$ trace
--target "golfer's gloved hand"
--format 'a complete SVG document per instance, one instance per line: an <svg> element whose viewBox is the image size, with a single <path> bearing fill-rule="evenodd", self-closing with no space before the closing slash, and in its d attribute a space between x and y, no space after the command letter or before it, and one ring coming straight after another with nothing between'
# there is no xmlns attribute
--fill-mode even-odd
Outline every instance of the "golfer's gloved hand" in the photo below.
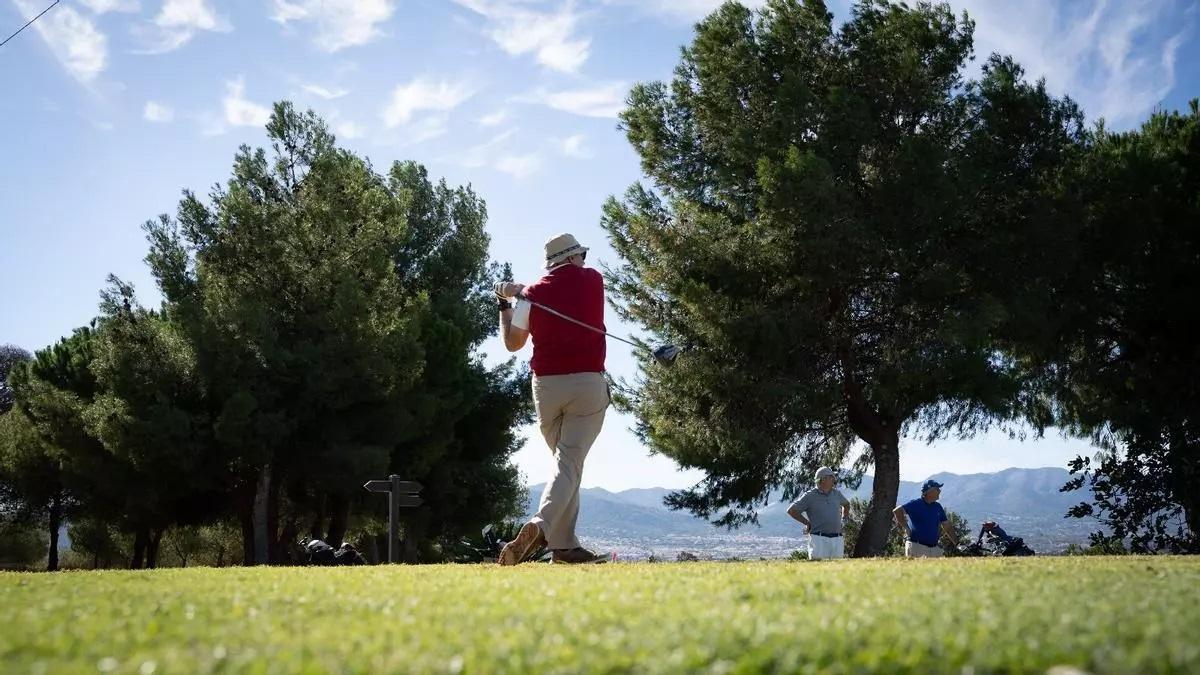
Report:
<svg viewBox="0 0 1200 675"><path fill-rule="evenodd" d="M524 285L511 282L497 282L494 287L494 292L498 298L509 300L519 295L524 290Z"/></svg>

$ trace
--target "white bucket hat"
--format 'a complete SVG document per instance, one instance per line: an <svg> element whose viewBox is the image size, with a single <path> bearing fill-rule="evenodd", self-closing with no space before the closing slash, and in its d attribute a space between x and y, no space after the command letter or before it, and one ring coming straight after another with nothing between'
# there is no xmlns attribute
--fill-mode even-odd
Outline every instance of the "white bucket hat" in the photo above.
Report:
<svg viewBox="0 0 1200 675"><path fill-rule="evenodd" d="M545 243L545 268L551 268L561 263L571 256L588 252L588 248L582 246L572 234L564 233L553 237Z"/></svg>

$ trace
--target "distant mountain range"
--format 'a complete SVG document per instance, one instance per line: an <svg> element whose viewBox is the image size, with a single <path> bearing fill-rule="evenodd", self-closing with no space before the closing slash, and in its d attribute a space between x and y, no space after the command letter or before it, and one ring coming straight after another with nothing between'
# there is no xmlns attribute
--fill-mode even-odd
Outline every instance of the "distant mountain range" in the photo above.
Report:
<svg viewBox="0 0 1200 675"><path fill-rule="evenodd" d="M686 512L672 511L663 506L663 499L673 491L665 488L631 489L614 493L598 487L581 490L581 510L578 531L585 545L618 552L621 557L642 558L652 555L673 558L682 550L706 557L779 557L807 544L801 527L785 513L790 502L781 501L782 493L772 494L768 504L758 510L759 526L747 525L735 531L723 530ZM930 477L945 484L940 501L946 508L964 517L975 533L982 520L995 519L1012 535L1022 537L1040 553L1058 552L1071 543L1086 543L1088 534L1098 528L1096 522L1064 517L1068 508L1091 496L1081 491L1063 493L1058 490L1069 480L1069 472L1063 468L1010 469L994 473L962 475L941 472ZM865 476L857 490L841 489L850 498L869 499L873 477ZM901 503L920 495L920 482L901 481L899 496ZM529 486L527 514L535 512L544 484Z"/></svg>

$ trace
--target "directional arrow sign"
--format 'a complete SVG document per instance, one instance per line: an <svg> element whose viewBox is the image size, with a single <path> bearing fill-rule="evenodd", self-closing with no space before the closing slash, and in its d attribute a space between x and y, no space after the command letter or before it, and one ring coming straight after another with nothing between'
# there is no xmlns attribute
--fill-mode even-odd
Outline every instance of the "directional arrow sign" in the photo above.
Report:
<svg viewBox="0 0 1200 675"><path fill-rule="evenodd" d="M418 494L422 489L422 485L418 482L401 480L399 475L393 474L386 480L371 480L363 485L367 491L388 493L389 508L388 559L390 563L398 562L399 552L398 544L399 508L420 506L424 501Z"/></svg>
<svg viewBox="0 0 1200 675"><path fill-rule="evenodd" d="M371 480L364 484L364 488L369 491L376 492L391 492L391 481L387 480Z"/></svg>
<svg viewBox="0 0 1200 675"><path fill-rule="evenodd" d="M371 480L364 484L364 488L369 491L376 492L392 492L393 488L393 482L389 480ZM418 493L424 488L420 483L413 481L400 481L395 484L398 494L413 494Z"/></svg>
<svg viewBox="0 0 1200 675"><path fill-rule="evenodd" d="M397 495L392 495L391 498L398 507L414 507L419 506L423 503L423 499L419 495L405 494L401 494Z"/></svg>

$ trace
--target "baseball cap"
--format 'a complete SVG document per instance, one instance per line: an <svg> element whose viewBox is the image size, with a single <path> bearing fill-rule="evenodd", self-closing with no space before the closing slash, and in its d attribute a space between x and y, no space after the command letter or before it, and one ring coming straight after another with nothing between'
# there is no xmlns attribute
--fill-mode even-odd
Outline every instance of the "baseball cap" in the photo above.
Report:
<svg viewBox="0 0 1200 675"><path fill-rule="evenodd" d="M827 467L820 467L815 473L815 480L819 482L822 478L827 477L835 477L835 472L831 468Z"/></svg>
<svg viewBox="0 0 1200 675"><path fill-rule="evenodd" d="M940 483L932 479L928 479L928 480L924 482L921 489L922 493L934 488L939 488L943 487L943 483Z"/></svg>

